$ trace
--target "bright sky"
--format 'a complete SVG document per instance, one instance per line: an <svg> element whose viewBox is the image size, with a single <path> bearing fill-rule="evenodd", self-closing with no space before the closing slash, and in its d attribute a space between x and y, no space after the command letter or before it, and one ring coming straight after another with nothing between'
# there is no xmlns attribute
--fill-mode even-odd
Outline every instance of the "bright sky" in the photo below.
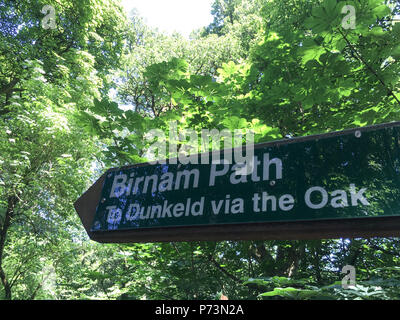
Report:
<svg viewBox="0 0 400 320"><path fill-rule="evenodd" d="M141 16L145 18L146 23L151 26L159 28L160 31L171 33L176 31L187 37L194 30L207 25L211 23L213 19L211 15L211 5L214 0L122 0L122 3L129 14L132 8L136 8Z"/></svg>

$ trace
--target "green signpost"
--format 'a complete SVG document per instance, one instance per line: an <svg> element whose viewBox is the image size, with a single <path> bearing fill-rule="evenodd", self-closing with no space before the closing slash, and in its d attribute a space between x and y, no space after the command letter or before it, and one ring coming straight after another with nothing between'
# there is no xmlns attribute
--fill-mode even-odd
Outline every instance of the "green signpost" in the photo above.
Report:
<svg viewBox="0 0 400 320"><path fill-rule="evenodd" d="M251 168L246 174L238 174L239 164L225 162L221 151L221 163L207 164L176 164L167 160L165 164L143 164L109 170L74 204L90 237L100 242L129 242L262 239L294 239L365 236L396 236L400 234L400 123L387 124L308 137L291 139L256 145Z"/></svg>

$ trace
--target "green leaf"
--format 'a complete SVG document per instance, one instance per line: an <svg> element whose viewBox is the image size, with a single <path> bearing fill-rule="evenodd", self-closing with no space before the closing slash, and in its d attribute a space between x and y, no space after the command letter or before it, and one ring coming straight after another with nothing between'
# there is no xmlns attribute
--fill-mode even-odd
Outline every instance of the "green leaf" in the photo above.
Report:
<svg viewBox="0 0 400 320"><path fill-rule="evenodd" d="M234 117L227 118L222 121L222 123L226 128L231 130L247 128L248 124L247 120L243 118L240 118L236 116L232 116Z"/></svg>
<svg viewBox="0 0 400 320"><path fill-rule="evenodd" d="M332 294L328 293L322 292L319 290L299 289L291 287L288 287L284 288L276 288L272 291L266 292L259 295L261 297L270 297L279 296L284 298L295 299L307 300L314 299L331 299L333 298Z"/></svg>
<svg viewBox="0 0 400 320"><path fill-rule="evenodd" d="M399 59L400 57L400 45L397 45L396 47L392 49L391 54L394 58Z"/></svg>
<svg viewBox="0 0 400 320"><path fill-rule="evenodd" d="M378 19L382 18L391 14L391 11L389 7L385 5L380 5L376 7L371 11Z"/></svg>

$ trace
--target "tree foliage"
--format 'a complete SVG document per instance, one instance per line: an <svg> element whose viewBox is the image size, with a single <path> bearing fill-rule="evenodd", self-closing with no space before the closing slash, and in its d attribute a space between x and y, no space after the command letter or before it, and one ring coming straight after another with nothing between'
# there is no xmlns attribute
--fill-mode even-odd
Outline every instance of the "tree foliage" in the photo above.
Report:
<svg viewBox="0 0 400 320"><path fill-rule="evenodd" d="M176 121L178 129L253 129L256 133L256 142L299 136L397 120L400 104L400 23L394 24L392 18L400 13L398 2L375 0L348 1L326 0L316 1L298 0L270 1L248 0L215 0L212 7L214 22L185 39L177 33L168 37L147 26L136 12L127 17L116 0L7 1L1 0L0 8L0 297L7 299L218 299L222 294L232 299L399 299L399 262L400 244L397 238L336 239L305 241L241 241L102 245L89 241L71 205L106 168L143 162L149 144L144 135L152 129L169 130L170 121ZM346 264L356 266L356 286L346 290L341 287L342 269ZM355 29L344 28L342 7L353 4L356 14ZM55 8L55 28L42 28L43 10L46 4Z"/></svg>

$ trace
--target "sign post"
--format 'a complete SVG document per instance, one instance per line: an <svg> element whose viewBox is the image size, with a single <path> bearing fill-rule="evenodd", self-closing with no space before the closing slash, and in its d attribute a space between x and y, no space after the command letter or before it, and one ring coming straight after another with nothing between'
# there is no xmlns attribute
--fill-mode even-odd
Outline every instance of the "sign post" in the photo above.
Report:
<svg viewBox="0 0 400 320"><path fill-rule="evenodd" d="M182 164L167 160L162 164L141 164L108 170L74 205L91 240L102 242L218 241L225 240L304 239L350 237L400 236L400 123L386 124L311 136L277 141L255 145L250 171L245 174L238 174L239 164L225 162L221 151L222 162L206 164Z"/></svg>

